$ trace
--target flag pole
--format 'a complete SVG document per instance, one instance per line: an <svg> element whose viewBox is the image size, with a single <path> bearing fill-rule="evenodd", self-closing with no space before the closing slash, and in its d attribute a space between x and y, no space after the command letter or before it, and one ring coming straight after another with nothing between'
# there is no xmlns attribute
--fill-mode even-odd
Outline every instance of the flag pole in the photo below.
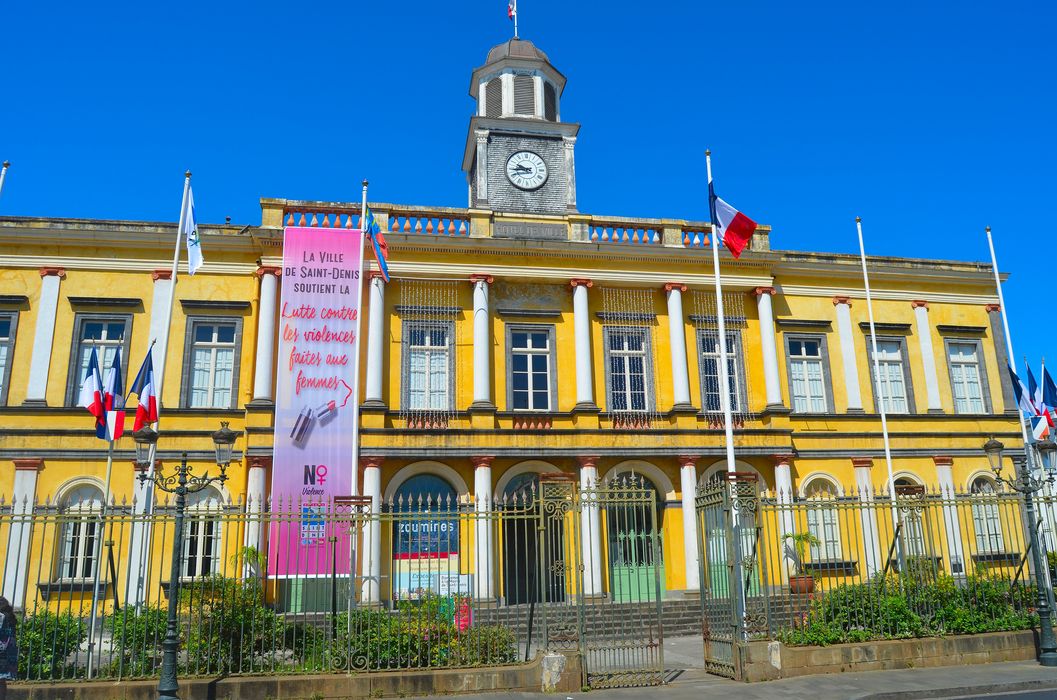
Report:
<svg viewBox="0 0 1057 700"><path fill-rule="evenodd" d="M999 304L999 308L1002 320L1008 359L1011 370L1019 376L1016 363L1015 356L1003 292L991 230L991 226L986 226L985 231L990 253L993 272ZM1018 406L1016 410L1019 417L1027 462L1027 470L1030 475L1035 470L1031 452L1027 447L1030 442L1026 419L1023 412Z"/></svg>
<svg viewBox="0 0 1057 700"><path fill-rule="evenodd" d="M94 674L96 651L96 624L99 602L99 593L102 564L102 556L103 540L108 538L105 536L107 512L110 504L111 494L111 480L113 463L114 441L109 439L108 443L104 498L99 517L99 531L96 535L94 558L94 573L88 635L87 679L91 680ZM111 585L118 585L115 580Z"/></svg>
<svg viewBox="0 0 1057 700"><path fill-rule="evenodd" d="M359 271L360 276L357 282L357 299L356 306L357 310L355 350L353 361L353 373L352 398L354 402L354 415L352 439L353 443L352 486L352 495L358 495L360 491L359 477L360 429L359 395L360 389L361 348L362 348L361 338L363 310L363 273L366 266L364 250L367 232L366 231L367 199L368 179L363 179L362 186L361 213L360 217L361 243Z"/></svg>
<svg viewBox="0 0 1057 700"><path fill-rule="evenodd" d="M518 19L517 0L513 0L513 5L514 13L513 11L514 31L514 38L517 39L519 35L518 32Z"/></svg>
<svg viewBox="0 0 1057 700"><path fill-rule="evenodd" d="M5 160L0 167L0 194L2 194L4 182L6 177L7 172L10 166L10 161Z"/></svg>

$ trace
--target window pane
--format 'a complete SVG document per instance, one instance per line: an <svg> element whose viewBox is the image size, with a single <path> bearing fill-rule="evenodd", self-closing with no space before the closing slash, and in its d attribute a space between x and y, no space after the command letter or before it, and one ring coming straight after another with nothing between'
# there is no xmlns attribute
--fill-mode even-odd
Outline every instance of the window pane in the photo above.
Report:
<svg viewBox="0 0 1057 700"><path fill-rule="evenodd" d="M640 333L629 333L627 336L627 349L633 351L641 351L643 347L644 334Z"/></svg>
<svg viewBox="0 0 1057 700"><path fill-rule="evenodd" d="M124 323L118 322L109 322L106 327L106 339L114 341L122 340L124 335Z"/></svg>
<svg viewBox="0 0 1057 700"><path fill-rule="evenodd" d="M803 354L803 347L801 341L789 341L790 354L798 356Z"/></svg>
<svg viewBox="0 0 1057 700"><path fill-rule="evenodd" d="M545 391L549 389L548 384L548 378L545 372L543 373L536 373L532 375L532 388L536 391Z"/></svg>
<svg viewBox="0 0 1057 700"><path fill-rule="evenodd" d="M516 390L528 390L528 374L523 372L515 372L512 377L513 381L513 388Z"/></svg>
<svg viewBox="0 0 1057 700"><path fill-rule="evenodd" d="M86 340L101 340L103 333L103 323L98 321L87 321L82 326L82 338Z"/></svg>
<svg viewBox="0 0 1057 700"><path fill-rule="evenodd" d="M210 342L213 340L214 326L207 324L198 324L195 328L195 342Z"/></svg>
<svg viewBox="0 0 1057 700"><path fill-rule="evenodd" d="M548 401L548 391L533 391L533 408L537 410L546 410L549 408Z"/></svg>
<svg viewBox="0 0 1057 700"><path fill-rule="evenodd" d="M548 345L548 338L547 333L538 332L531 335L532 347L539 349L546 349Z"/></svg>
<svg viewBox="0 0 1057 700"><path fill-rule="evenodd" d="M514 409L529 409L529 395L528 391L515 389L512 394L513 404Z"/></svg>
<svg viewBox="0 0 1057 700"><path fill-rule="evenodd" d="M820 357L819 343L815 341L806 341L804 344L805 355L812 357Z"/></svg>
<svg viewBox="0 0 1057 700"><path fill-rule="evenodd" d="M511 333L512 343L513 348L524 348L528 347L528 334L524 332L515 332Z"/></svg>
<svg viewBox="0 0 1057 700"><path fill-rule="evenodd" d="M0 319L0 338L4 339L9 338L10 334L11 321L9 318Z"/></svg>
<svg viewBox="0 0 1057 700"><path fill-rule="evenodd" d="M532 356L532 368L534 372L547 372L548 358L546 355L540 354Z"/></svg>
<svg viewBox="0 0 1057 700"><path fill-rule="evenodd" d="M512 367L515 372L524 372L528 370L528 355L524 354L514 354L512 357Z"/></svg>
<svg viewBox="0 0 1057 700"><path fill-rule="evenodd" d="M217 327L217 341L223 343L233 343L235 335L235 325L225 324Z"/></svg>

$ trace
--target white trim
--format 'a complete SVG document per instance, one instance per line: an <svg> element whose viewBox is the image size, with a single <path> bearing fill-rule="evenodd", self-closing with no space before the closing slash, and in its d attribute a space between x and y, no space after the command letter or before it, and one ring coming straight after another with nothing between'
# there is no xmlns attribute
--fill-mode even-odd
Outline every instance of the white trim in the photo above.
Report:
<svg viewBox="0 0 1057 700"><path fill-rule="evenodd" d="M388 481L384 494L384 501L388 502L394 498L396 490L406 481L414 476L422 474L429 474L443 478L454 488L460 499L470 496L470 491L463 477L455 470L444 463L426 460L406 465L395 473Z"/></svg>
<svg viewBox="0 0 1057 700"><path fill-rule="evenodd" d="M652 463L640 460L627 460L617 464L608 470L600 482L605 485L621 473L629 471L642 474L651 480L655 487L662 492L666 500L675 500L677 492L671 479L658 467Z"/></svg>
<svg viewBox="0 0 1057 700"><path fill-rule="evenodd" d="M93 270L151 272L160 268L167 268L171 265L169 261L134 258L110 258L29 256L13 255L0 255L0 267L27 268L52 267L62 267L68 272L72 270ZM256 263L224 263L208 262L201 268L202 272L212 274L246 275L255 273L258 267ZM180 262L179 273L187 274L186 262Z"/></svg>
<svg viewBox="0 0 1057 700"><path fill-rule="evenodd" d="M698 486L703 487L707 485L712 475L718 472L727 472L727 462L725 458L713 463L702 472L698 479ZM747 471L756 474L759 479L761 489L767 489L768 485L762 474L754 467L750 464L741 460L735 460L735 471Z"/></svg>
<svg viewBox="0 0 1057 700"><path fill-rule="evenodd" d="M494 489L494 496L497 501L502 497L507 486L516 476L527 473L534 473L538 474L551 473L561 473L562 469L550 463L540 460L527 460L518 463L508 468L496 482Z"/></svg>
<svg viewBox="0 0 1057 700"><path fill-rule="evenodd" d="M892 475L892 483L894 486L896 481L902 478L908 479L917 485L924 486L925 484L924 480L918 475L909 471L904 470L896 472Z"/></svg>
<svg viewBox="0 0 1057 700"><path fill-rule="evenodd" d="M813 481L820 480L824 480L829 482L836 487L837 494L838 498L845 496L845 490L843 485L838 479L827 472L821 471L814 471L805 476L801 479L798 491L798 498L806 500L806 492L807 488Z"/></svg>
<svg viewBox="0 0 1057 700"><path fill-rule="evenodd" d="M992 471L985 469L979 469L970 473L965 484L965 493L971 493L972 485L977 479L982 477L987 479L994 486L996 494L1001 494L1005 492L1005 485L997 482Z"/></svg>
<svg viewBox="0 0 1057 700"><path fill-rule="evenodd" d="M873 299L903 301L912 301L926 298L934 302L979 305L998 303L997 296L986 294L971 294L939 293L928 291L910 289L892 290L872 290L871 295ZM782 294L793 296L824 297L841 296L865 301L865 297L862 289L855 289L835 287L822 287L803 285L780 285L775 285ZM942 277L934 281L943 282Z"/></svg>
<svg viewBox="0 0 1057 700"><path fill-rule="evenodd" d="M63 502L70 492L79 487L85 485L90 485L99 489L101 497L101 503L105 498L106 489L104 481L98 477L92 476L77 476L61 484L56 490L54 500L55 506L61 510L63 506Z"/></svg>

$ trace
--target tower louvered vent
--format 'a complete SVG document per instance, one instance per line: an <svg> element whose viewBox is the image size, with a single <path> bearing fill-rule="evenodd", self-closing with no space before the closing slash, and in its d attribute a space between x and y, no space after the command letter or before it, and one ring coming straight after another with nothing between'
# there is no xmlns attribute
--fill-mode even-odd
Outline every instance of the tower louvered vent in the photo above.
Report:
<svg viewBox="0 0 1057 700"><path fill-rule="evenodd" d="M514 114L531 116L535 114L534 105L534 82L531 76L519 75L514 77Z"/></svg>
<svg viewBox="0 0 1057 700"><path fill-rule="evenodd" d="M554 86L549 83L545 83L544 88L544 116L547 121L557 121L556 106L556 94Z"/></svg>
<svg viewBox="0 0 1057 700"><path fill-rule="evenodd" d="M502 116L502 86L500 78L494 78L487 83L485 90L485 115L488 117L498 117Z"/></svg>

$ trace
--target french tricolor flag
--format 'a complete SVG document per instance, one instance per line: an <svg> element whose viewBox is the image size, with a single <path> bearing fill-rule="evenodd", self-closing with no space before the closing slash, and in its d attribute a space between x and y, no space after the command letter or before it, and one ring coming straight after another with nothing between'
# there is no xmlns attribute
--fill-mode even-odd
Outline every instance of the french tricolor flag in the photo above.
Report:
<svg viewBox="0 0 1057 700"><path fill-rule="evenodd" d="M105 411L104 430L101 436L97 425L97 437L110 441L116 441L121 437L124 431L124 398L120 347L114 354L112 363L103 381L103 402Z"/></svg>
<svg viewBox="0 0 1057 700"><path fill-rule="evenodd" d="M78 405L88 410L91 415L96 418L96 436L105 439L106 425L106 413L103 382L100 370L98 356L95 348L92 347L87 370L81 386Z"/></svg>
<svg viewBox="0 0 1057 700"><path fill-rule="evenodd" d="M144 426L158 421L158 410L155 378L152 360L152 350L149 349L142 365L130 389L130 393L136 393L138 397L138 402L134 424L134 432Z"/></svg>
<svg viewBox="0 0 1057 700"><path fill-rule="evenodd" d="M755 222L720 198L715 193L712 180L710 178L709 183L710 214L712 223L718 233L718 237L731 253L734 258L738 258L749 242L757 226Z"/></svg>

